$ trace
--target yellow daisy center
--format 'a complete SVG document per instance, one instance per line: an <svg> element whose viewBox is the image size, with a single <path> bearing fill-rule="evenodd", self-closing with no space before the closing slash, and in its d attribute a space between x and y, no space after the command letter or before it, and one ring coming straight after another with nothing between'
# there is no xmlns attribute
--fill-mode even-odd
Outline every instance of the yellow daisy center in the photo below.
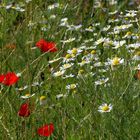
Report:
<svg viewBox="0 0 140 140"><path fill-rule="evenodd" d="M103 106L102 109L104 111L108 111L109 109L110 108L106 105L107 106Z"/></svg>
<svg viewBox="0 0 140 140"><path fill-rule="evenodd" d="M40 99L40 101L46 100L46 96L41 96Z"/></svg>
<svg viewBox="0 0 140 140"><path fill-rule="evenodd" d="M96 54L96 52L97 51L93 50L92 49L91 54Z"/></svg>
<svg viewBox="0 0 140 140"><path fill-rule="evenodd" d="M65 58L67 59L71 58L71 55L70 54L66 54Z"/></svg>
<svg viewBox="0 0 140 140"><path fill-rule="evenodd" d="M76 48L73 48L72 51L73 54L77 54L77 52L78 52Z"/></svg>
<svg viewBox="0 0 140 140"><path fill-rule="evenodd" d="M75 84L71 84L70 87L71 91L72 90L76 88L76 85Z"/></svg>
<svg viewBox="0 0 140 140"><path fill-rule="evenodd" d="M115 57L113 60L112 64L114 65L118 65L120 62L118 57Z"/></svg>
<svg viewBox="0 0 140 140"><path fill-rule="evenodd" d="M128 36L132 34L131 32L127 32L126 35L128 35Z"/></svg>
<svg viewBox="0 0 140 140"><path fill-rule="evenodd" d="M24 95L27 96L27 97L31 95L28 93Z"/></svg>

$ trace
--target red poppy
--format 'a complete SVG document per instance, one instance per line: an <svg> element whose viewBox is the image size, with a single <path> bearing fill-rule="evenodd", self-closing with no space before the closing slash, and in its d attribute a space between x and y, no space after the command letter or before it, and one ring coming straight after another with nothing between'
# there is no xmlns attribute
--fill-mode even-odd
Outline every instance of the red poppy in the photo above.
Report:
<svg viewBox="0 0 140 140"><path fill-rule="evenodd" d="M25 103L23 103L20 108L18 112L18 115L24 117L28 117L30 114L29 104Z"/></svg>
<svg viewBox="0 0 140 140"><path fill-rule="evenodd" d="M42 127L38 128L37 133L41 136L49 137L53 132L54 130L54 125L51 123L47 125L45 125Z"/></svg>
<svg viewBox="0 0 140 140"><path fill-rule="evenodd" d="M19 77L13 72L8 72L8 73L4 75L4 78L2 82L4 85L9 86L15 84L19 79Z"/></svg>
<svg viewBox="0 0 140 140"><path fill-rule="evenodd" d="M4 75L0 75L0 82L1 84L4 80L5 76Z"/></svg>
<svg viewBox="0 0 140 140"><path fill-rule="evenodd" d="M56 44L53 42L48 42L43 39L40 39L36 44L37 47L41 49L42 52L55 52L59 49L56 48Z"/></svg>

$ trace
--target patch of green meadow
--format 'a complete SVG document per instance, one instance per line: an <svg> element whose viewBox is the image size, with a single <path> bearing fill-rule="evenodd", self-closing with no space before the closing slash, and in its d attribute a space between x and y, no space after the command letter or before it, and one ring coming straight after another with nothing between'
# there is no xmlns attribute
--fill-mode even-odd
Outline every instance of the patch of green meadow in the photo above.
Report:
<svg viewBox="0 0 140 140"><path fill-rule="evenodd" d="M139 78L134 78L134 76L140 68L140 52L139 18L140 10L139 3L127 0L123 1L108 1L104 2L96 1L65 1L61 0L55 1L45 1L41 0L37 1L11 1L6 1L1 2L0 9L0 70L1 74L11 71L17 73L21 74L19 81L14 86L5 86L1 85L0 104L1 109L0 116L0 139L14 140L19 139L36 140L40 139L57 140L131 140L139 140L139 124L140 110L139 112L140 103L139 99L140 83ZM41 52L35 43L42 39L49 41L55 42L58 52ZM37 130L41 125L54 123L54 131L49 138L37 135ZM17 114L21 104L29 101L31 112L30 117L22 117ZM28 93L33 96L26 99L21 98L21 96L27 96ZM45 104L41 104L41 97L45 97Z"/></svg>

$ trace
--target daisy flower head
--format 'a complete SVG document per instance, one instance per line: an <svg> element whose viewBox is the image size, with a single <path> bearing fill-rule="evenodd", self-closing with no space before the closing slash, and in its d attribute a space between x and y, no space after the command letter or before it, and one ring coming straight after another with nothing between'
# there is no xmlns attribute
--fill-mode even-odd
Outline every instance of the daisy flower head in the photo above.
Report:
<svg viewBox="0 0 140 140"><path fill-rule="evenodd" d="M89 64L91 62L88 60L83 60L79 63L78 63L81 67L85 65L85 64Z"/></svg>
<svg viewBox="0 0 140 140"><path fill-rule="evenodd" d="M96 45L98 45L104 42L105 38L102 37L96 41L95 44Z"/></svg>
<svg viewBox="0 0 140 140"><path fill-rule="evenodd" d="M98 111L102 113L109 112L111 111L113 106L111 104L107 105L108 104L104 103L98 107Z"/></svg>
<svg viewBox="0 0 140 140"><path fill-rule="evenodd" d="M125 35L124 37L121 38L126 38L130 39L132 36L132 32L128 31Z"/></svg>
<svg viewBox="0 0 140 140"><path fill-rule="evenodd" d="M102 29L102 31L106 31L105 32L109 30L111 26L112 25L108 25Z"/></svg>
<svg viewBox="0 0 140 140"><path fill-rule="evenodd" d="M73 63L67 63L63 65L60 67L60 70L65 70L72 67L73 65Z"/></svg>
<svg viewBox="0 0 140 140"><path fill-rule="evenodd" d="M26 84L24 87L16 88L14 88L18 91L22 91L28 88L28 86Z"/></svg>
<svg viewBox="0 0 140 140"><path fill-rule="evenodd" d="M69 25L67 26L69 31L79 30L82 26L81 24L77 25Z"/></svg>
<svg viewBox="0 0 140 140"><path fill-rule="evenodd" d="M55 3L53 4L48 6L48 10L51 10L55 8L57 8L61 5L59 3Z"/></svg>
<svg viewBox="0 0 140 140"><path fill-rule="evenodd" d="M140 51L137 51L134 56L133 59L134 60L140 61Z"/></svg>
<svg viewBox="0 0 140 140"><path fill-rule="evenodd" d="M114 49L117 49L124 46L126 44L126 40L123 40L119 41L115 41L113 42L113 46L116 46L112 48Z"/></svg>
<svg viewBox="0 0 140 140"><path fill-rule="evenodd" d="M75 56L71 54L68 53L68 55L67 53L63 59L63 62L67 62L74 61L75 60Z"/></svg>
<svg viewBox="0 0 140 140"><path fill-rule="evenodd" d="M73 93L74 94L77 92L76 87L77 89L77 84L69 84L71 85L67 85L66 88L68 91L69 92Z"/></svg>
<svg viewBox="0 0 140 140"><path fill-rule="evenodd" d="M71 56L76 56L80 54L81 54L82 50L77 48L73 48L72 50L68 50L67 53L73 55Z"/></svg>
<svg viewBox="0 0 140 140"><path fill-rule="evenodd" d="M106 39L105 39L103 43L103 47L108 48L113 45L113 41L108 38Z"/></svg>
<svg viewBox="0 0 140 140"><path fill-rule="evenodd" d="M106 84L108 82L109 78L102 78L97 81L95 81L95 84L96 86Z"/></svg>
<svg viewBox="0 0 140 140"><path fill-rule="evenodd" d="M112 66L117 66L124 63L124 59L122 59L118 57L114 57L113 59L108 59L108 64L110 64Z"/></svg>
<svg viewBox="0 0 140 140"><path fill-rule="evenodd" d="M54 73L53 74L54 77L58 77L62 76L65 72L65 70L61 70L59 71L58 71Z"/></svg>
<svg viewBox="0 0 140 140"><path fill-rule="evenodd" d="M95 26L94 28L91 24L88 28L85 28L85 31L92 32L95 30Z"/></svg>
<svg viewBox="0 0 140 140"><path fill-rule="evenodd" d="M62 77L63 79L72 78L76 75L70 74L68 75L66 75Z"/></svg>
<svg viewBox="0 0 140 140"><path fill-rule="evenodd" d="M129 10L129 12L128 10L125 16L126 17L130 17L128 18L133 17L137 16L137 13L138 11L133 10Z"/></svg>
<svg viewBox="0 0 140 140"><path fill-rule="evenodd" d="M71 90L72 90L76 89L77 85L78 84L69 84L71 85L67 85L66 88L66 89Z"/></svg>
<svg viewBox="0 0 140 140"><path fill-rule="evenodd" d="M32 94L28 93L24 95L19 98L25 99L28 99L34 96L36 94Z"/></svg>
<svg viewBox="0 0 140 140"><path fill-rule="evenodd" d="M42 96L39 98L40 104L41 105L45 105L47 103L47 99L46 96Z"/></svg>
<svg viewBox="0 0 140 140"><path fill-rule="evenodd" d="M60 22L60 25L58 26L67 27L69 25L68 22L68 18L62 18Z"/></svg>
<svg viewBox="0 0 140 140"><path fill-rule="evenodd" d="M56 94L56 99L59 99L67 97L66 93L65 95L63 94L58 94L57 96Z"/></svg>
<svg viewBox="0 0 140 140"><path fill-rule="evenodd" d="M134 25L132 24L123 24L125 25L115 26L114 29L114 33L117 33L115 34L122 32L120 31L125 31Z"/></svg>

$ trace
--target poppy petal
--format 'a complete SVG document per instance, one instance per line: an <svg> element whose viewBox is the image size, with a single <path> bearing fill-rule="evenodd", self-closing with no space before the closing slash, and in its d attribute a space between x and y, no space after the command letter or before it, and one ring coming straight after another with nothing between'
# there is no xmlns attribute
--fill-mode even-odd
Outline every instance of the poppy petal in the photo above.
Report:
<svg viewBox="0 0 140 140"><path fill-rule="evenodd" d="M23 103L20 108L18 112L18 115L24 117L28 117L30 114L29 105L27 103Z"/></svg>
<svg viewBox="0 0 140 140"><path fill-rule="evenodd" d="M51 122L50 124L42 126L43 127L38 128L37 133L41 136L49 137L53 132L54 130L54 126Z"/></svg>
<svg viewBox="0 0 140 140"><path fill-rule="evenodd" d="M5 77L4 75L0 75L0 83L2 83L4 81Z"/></svg>
<svg viewBox="0 0 140 140"><path fill-rule="evenodd" d="M37 47L41 49L42 52L55 52L59 49L56 48L56 44L53 42L48 42L43 39L40 39L36 44Z"/></svg>
<svg viewBox="0 0 140 140"><path fill-rule="evenodd" d="M19 79L19 77L13 72L7 72L9 73L5 74L5 77L2 83L7 86L9 86L15 84Z"/></svg>

